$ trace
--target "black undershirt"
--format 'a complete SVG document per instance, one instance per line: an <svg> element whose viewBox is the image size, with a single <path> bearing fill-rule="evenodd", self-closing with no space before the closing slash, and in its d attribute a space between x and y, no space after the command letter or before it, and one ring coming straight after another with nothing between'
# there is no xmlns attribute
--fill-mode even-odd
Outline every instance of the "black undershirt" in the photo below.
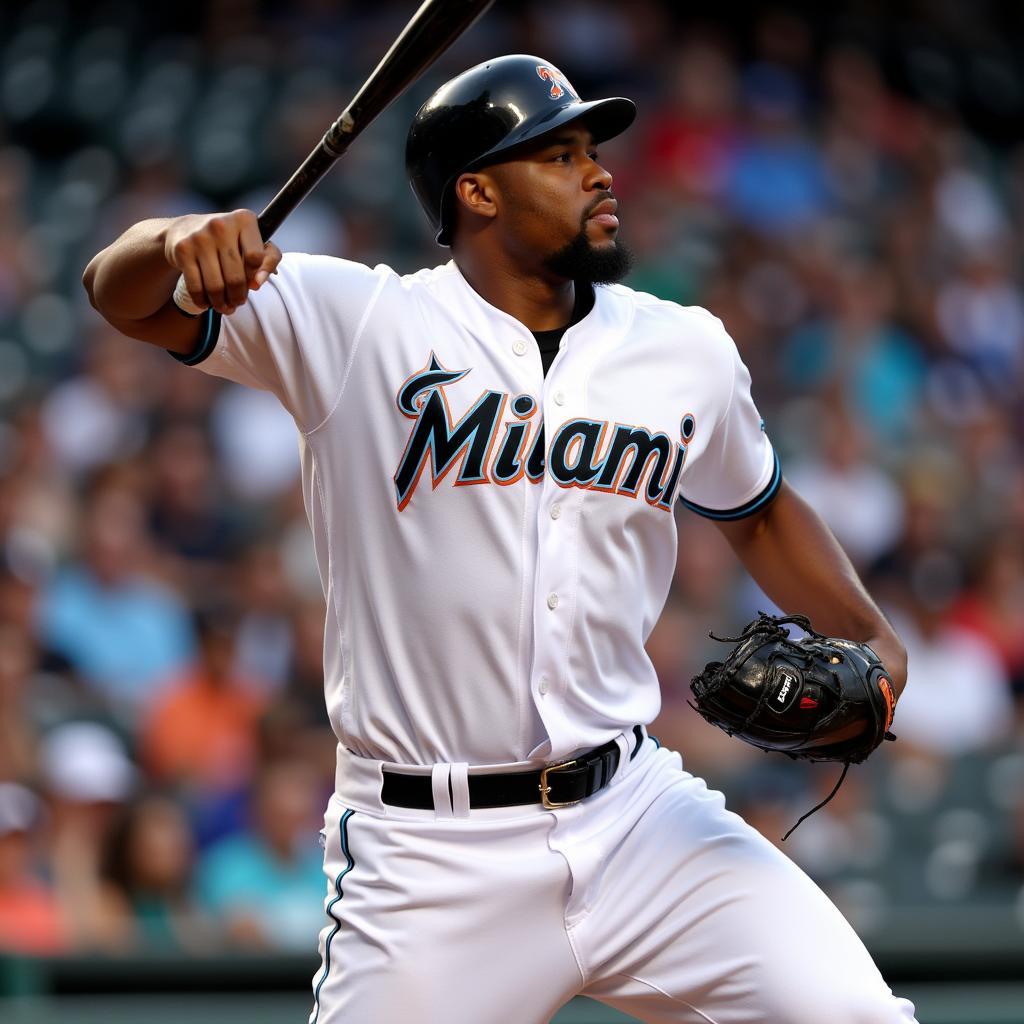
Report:
<svg viewBox="0 0 1024 1024"><path fill-rule="evenodd" d="M540 352L544 375L546 376L557 354L562 337L569 328L583 319L594 306L594 294L592 286L576 284L575 289L575 304L570 321L562 327L545 331L532 331Z"/></svg>

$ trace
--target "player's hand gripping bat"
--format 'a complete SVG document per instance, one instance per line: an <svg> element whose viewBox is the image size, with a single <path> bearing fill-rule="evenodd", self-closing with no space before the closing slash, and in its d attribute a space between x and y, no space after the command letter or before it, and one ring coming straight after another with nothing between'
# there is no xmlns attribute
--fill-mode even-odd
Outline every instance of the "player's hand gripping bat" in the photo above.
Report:
<svg viewBox="0 0 1024 1024"><path fill-rule="evenodd" d="M493 0L425 0L355 96L316 147L258 217L258 225L263 242L267 242L284 220L316 185L357 136L413 82L465 31L491 6ZM204 310L192 301L183 277L179 277L173 298L178 308L193 316Z"/></svg>

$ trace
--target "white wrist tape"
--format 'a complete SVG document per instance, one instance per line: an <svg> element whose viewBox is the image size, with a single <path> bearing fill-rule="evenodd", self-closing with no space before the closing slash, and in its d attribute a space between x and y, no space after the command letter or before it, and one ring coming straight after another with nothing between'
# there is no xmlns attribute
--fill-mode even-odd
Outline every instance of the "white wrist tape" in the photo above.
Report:
<svg viewBox="0 0 1024 1024"><path fill-rule="evenodd" d="M197 316L204 312L206 308L197 306L193 301L188 291L183 274L177 281L172 298L176 306L183 312L193 316Z"/></svg>

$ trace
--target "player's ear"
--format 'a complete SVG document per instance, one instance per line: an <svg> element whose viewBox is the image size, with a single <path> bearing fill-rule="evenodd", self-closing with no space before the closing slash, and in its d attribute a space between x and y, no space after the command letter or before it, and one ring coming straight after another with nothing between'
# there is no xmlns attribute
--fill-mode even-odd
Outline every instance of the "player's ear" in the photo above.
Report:
<svg viewBox="0 0 1024 1024"><path fill-rule="evenodd" d="M469 172L461 174L454 186L456 202L468 212L492 220L497 214L497 193L496 184L492 177L484 172Z"/></svg>

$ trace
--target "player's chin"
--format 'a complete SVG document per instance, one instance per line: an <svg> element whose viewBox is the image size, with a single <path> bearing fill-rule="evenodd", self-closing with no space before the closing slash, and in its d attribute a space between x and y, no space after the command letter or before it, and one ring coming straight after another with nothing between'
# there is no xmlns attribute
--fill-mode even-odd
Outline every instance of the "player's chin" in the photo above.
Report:
<svg viewBox="0 0 1024 1024"><path fill-rule="evenodd" d="M619 228L618 219L612 215L605 215L595 218L590 218L586 221L585 232L588 241L595 248L603 247L608 248L614 247Z"/></svg>
<svg viewBox="0 0 1024 1024"><path fill-rule="evenodd" d="M622 279L630 271L633 261L631 252L605 230L594 238L590 225L586 226L564 247L550 256L544 261L547 269L565 280L583 281L594 284L613 283Z"/></svg>

